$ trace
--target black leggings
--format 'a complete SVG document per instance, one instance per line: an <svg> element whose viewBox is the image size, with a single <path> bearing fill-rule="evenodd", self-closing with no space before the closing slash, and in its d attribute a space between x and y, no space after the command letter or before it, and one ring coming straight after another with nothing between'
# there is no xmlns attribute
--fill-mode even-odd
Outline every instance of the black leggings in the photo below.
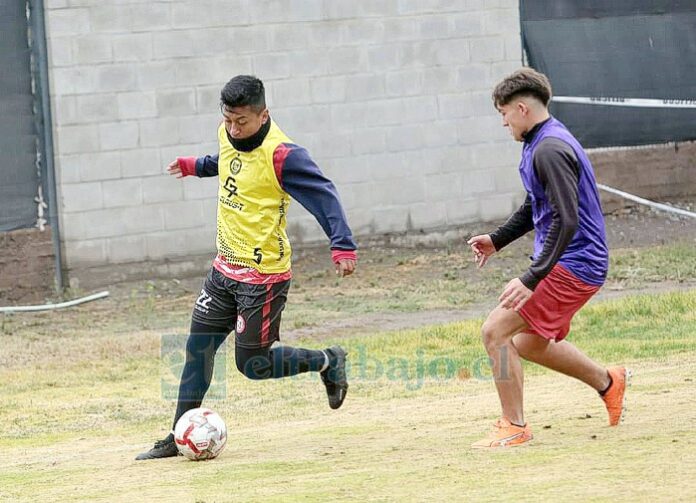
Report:
<svg viewBox="0 0 696 503"><path fill-rule="evenodd" d="M212 380L215 354L230 332L227 328L213 327L192 320L190 333L186 345L186 360L180 381L178 402L174 420L174 425L186 411L200 406ZM268 347L254 349L235 347L235 357L237 369L249 379L258 380L273 378L281 378L311 371L321 371L325 362L325 352L318 350L311 350L286 346L278 346L272 349Z"/></svg>

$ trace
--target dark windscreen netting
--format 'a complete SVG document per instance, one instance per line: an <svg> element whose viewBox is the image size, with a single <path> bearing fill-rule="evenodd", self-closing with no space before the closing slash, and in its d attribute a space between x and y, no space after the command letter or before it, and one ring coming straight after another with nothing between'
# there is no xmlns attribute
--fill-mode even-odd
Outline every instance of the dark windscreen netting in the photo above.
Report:
<svg viewBox="0 0 696 503"><path fill-rule="evenodd" d="M659 100L683 100L696 105L696 1L657 1L619 0L615 1L521 0L520 5L523 39L530 66L550 76L555 96L638 98L658 100L653 107L612 106L591 104L552 103L551 112L567 125L586 147L624 146L696 139L696 108L662 108Z"/></svg>
<svg viewBox="0 0 696 503"><path fill-rule="evenodd" d="M33 226L37 220L37 204L34 200L38 194L39 180L36 161L37 139L34 120L30 65L30 52L27 35L26 5L24 1L2 1L0 5L0 154L2 161L0 165L0 231L6 231Z"/></svg>

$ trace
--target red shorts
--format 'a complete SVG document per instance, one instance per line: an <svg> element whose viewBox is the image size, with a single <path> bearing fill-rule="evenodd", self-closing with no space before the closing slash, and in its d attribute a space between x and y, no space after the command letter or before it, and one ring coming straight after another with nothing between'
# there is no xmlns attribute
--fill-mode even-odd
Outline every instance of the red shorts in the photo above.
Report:
<svg viewBox="0 0 696 503"><path fill-rule="evenodd" d="M530 299L526 302L519 312L520 316L526 321L529 326L524 332L538 335L550 340L561 341L566 337L570 329L570 324L574 315L601 287L590 285L583 282L560 264L556 264L552 270L538 285Z"/></svg>

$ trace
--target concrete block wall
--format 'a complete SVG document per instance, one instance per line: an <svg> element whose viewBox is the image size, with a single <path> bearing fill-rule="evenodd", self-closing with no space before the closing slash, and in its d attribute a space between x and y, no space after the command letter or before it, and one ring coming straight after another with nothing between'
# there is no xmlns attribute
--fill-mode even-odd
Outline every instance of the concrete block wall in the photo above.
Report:
<svg viewBox="0 0 696 503"><path fill-rule="evenodd" d="M496 80L520 66L521 55L517 1L504 0L172 0L45 0L56 155L65 257L72 276L80 278L86 269L147 261L160 262L214 252L216 180L174 179L165 174L165 165L178 155L200 155L216 152L219 90L227 80L238 73L253 73L264 80L272 116L292 139L308 148L326 174L337 184L355 235L444 228L508 215L522 198L516 171L520 146L510 140L491 104L490 91ZM311 216L295 203L289 216L290 232L296 244L325 240Z"/></svg>

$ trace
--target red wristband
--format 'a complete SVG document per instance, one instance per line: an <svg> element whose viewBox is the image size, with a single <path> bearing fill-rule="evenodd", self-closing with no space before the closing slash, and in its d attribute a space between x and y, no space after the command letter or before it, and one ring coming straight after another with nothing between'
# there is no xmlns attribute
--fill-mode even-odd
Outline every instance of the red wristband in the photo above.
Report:
<svg viewBox="0 0 696 503"><path fill-rule="evenodd" d="M196 176L196 157L177 157L177 161L181 170L182 176Z"/></svg>
<svg viewBox="0 0 696 503"><path fill-rule="evenodd" d="M350 250L332 249L332 261L336 264L338 264L340 260L350 260L357 261L357 256L355 250Z"/></svg>

